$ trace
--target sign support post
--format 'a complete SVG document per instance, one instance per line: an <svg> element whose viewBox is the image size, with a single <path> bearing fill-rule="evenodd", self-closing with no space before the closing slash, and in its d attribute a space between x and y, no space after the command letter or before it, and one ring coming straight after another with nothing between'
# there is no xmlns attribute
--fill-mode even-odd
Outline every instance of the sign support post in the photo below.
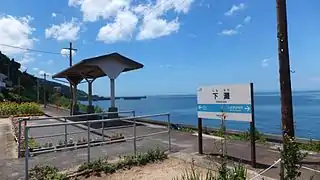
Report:
<svg viewBox="0 0 320 180"><path fill-rule="evenodd" d="M203 130L202 125L202 118L198 118L198 150L199 154L203 154L203 145L202 132L202 128Z"/></svg>
<svg viewBox="0 0 320 180"><path fill-rule="evenodd" d="M252 119L250 123L250 133L251 139L250 137L251 141L251 155L252 167L255 168L256 166L256 147L255 140L256 142L255 135L255 119L254 115L255 117L254 108L254 96L253 83L250 83L251 103L251 119Z"/></svg>

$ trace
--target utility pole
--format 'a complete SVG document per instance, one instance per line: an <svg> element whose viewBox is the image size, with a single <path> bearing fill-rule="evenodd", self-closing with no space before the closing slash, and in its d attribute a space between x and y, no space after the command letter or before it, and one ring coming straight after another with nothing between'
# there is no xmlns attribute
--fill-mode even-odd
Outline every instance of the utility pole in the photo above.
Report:
<svg viewBox="0 0 320 180"><path fill-rule="evenodd" d="M283 135L286 134L290 137L295 137L293 115L292 98L291 79L290 74L291 70L290 69L289 55L288 44L287 23L286 0L276 0L277 16L277 20L278 34L277 32L278 40L278 51L279 65L280 81L281 103L282 121Z"/></svg>
<svg viewBox="0 0 320 180"><path fill-rule="evenodd" d="M287 19L286 4L286 0L276 0L277 24L278 49L279 68L280 80L281 105L282 134L283 136L283 149L286 149L287 143L285 136L286 135L292 138L295 136L294 127L293 115L292 98L291 80L290 73L291 73L290 66L289 55L287 27ZM283 159L280 164L280 179L283 180L285 173Z"/></svg>
<svg viewBox="0 0 320 180"><path fill-rule="evenodd" d="M69 43L69 48L62 48L68 50L69 50L69 67L73 66L72 65L72 51L76 51L78 50L72 47L72 42ZM73 90L72 85L70 81L70 92L72 97L73 97L72 95L73 93L73 92L72 88ZM73 110L73 101L71 101L71 107ZM72 109L70 112L70 115L72 115Z"/></svg>
<svg viewBox="0 0 320 180"><path fill-rule="evenodd" d="M40 103L40 99L39 86L39 78L37 78L37 102Z"/></svg>
<svg viewBox="0 0 320 180"><path fill-rule="evenodd" d="M46 97L46 77L49 76L45 73L43 74L44 78L43 90L44 96L43 95L44 101L44 107L45 109L47 104Z"/></svg>

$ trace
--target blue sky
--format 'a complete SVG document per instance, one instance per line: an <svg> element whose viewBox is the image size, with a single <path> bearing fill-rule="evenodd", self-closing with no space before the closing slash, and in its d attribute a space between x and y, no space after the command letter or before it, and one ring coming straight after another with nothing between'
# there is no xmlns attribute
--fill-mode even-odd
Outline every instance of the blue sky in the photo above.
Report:
<svg viewBox="0 0 320 180"><path fill-rule="evenodd" d="M116 95L188 94L195 93L198 86L205 85L240 83L254 82L256 91L279 91L277 49L275 0L266 1L246 0L119 0L115 1L95 0L35 0L31 1L23 0L1 0L0 5L0 44L4 44L58 53L50 54L29 52L0 45L1 51L21 62L29 73L38 75L44 72L51 73L56 73L68 66L68 58L60 55L61 48L66 47L71 40L78 50L74 57L74 64L85 58L114 52L118 52L144 64L146 68L120 75L116 81ZM320 1L311 0L307 1L288 1L289 44L291 65L296 72L292 75L292 86L294 90L320 89L319 51L320 41L320 12L317 7L320 7ZM100 95L109 96L109 80L105 77L95 81L93 91ZM82 84L79 88L86 90L86 85Z"/></svg>

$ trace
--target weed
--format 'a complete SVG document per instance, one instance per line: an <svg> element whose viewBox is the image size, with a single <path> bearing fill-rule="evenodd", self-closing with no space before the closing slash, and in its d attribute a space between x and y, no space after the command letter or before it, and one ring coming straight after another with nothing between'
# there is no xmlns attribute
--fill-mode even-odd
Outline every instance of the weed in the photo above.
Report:
<svg viewBox="0 0 320 180"><path fill-rule="evenodd" d="M66 180L68 179L66 175L64 174L59 173L57 168L50 166L41 166L37 165L29 171L29 178L32 180Z"/></svg>
<svg viewBox="0 0 320 180"><path fill-rule="evenodd" d="M310 141L307 143L299 143L299 149L304 150L318 152L320 152L320 141L313 141L311 138Z"/></svg>
<svg viewBox="0 0 320 180"><path fill-rule="evenodd" d="M300 150L299 145L300 144L295 141L295 138L291 138L286 133L284 136L284 144L283 149L281 152L281 156L283 167L284 165L285 172L283 179L286 180L294 180L301 176L301 172L298 170L301 168L301 164L302 160L308 155L306 153L302 153Z"/></svg>
<svg viewBox="0 0 320 180"><path fill-rule="evenodd" d="M228 169L225 164L223 164L219 167L218 172L213 171L208 169L206 172L202 171L196 169L195 166L194 160L193 159L191 165L190 169L185 169L183 173L180 177L176 177L172 179L175 180L245 180L246 178L247 171L243 165L239 163L232 168L234 169Z"/></svg>

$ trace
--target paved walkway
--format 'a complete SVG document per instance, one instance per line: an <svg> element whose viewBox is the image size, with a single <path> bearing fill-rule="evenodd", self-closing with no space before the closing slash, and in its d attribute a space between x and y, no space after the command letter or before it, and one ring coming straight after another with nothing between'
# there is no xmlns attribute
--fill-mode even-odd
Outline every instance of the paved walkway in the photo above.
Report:
<svg viewBox="0 0 320 180"><path fill-rule="evenodd" d="M0 159L11 159L15 157L17 157L16 154L16 143L14 139L13 133L13 129L11 124L11 120L8 118L2 118L4 119L0 119Z"/></svg>
<svg viewBox="0 0 320 180"><path fill-rule="evenodd" d="M71 168L86 162L88 154L87 148L70 151L66 151L43 154L30 158L30 168L38 164L47 164L54 165L62 169ZM176 131L171 132L172 151L188 154L191 156L189 157L196 156L207 160L209 156L197 156L197 136L187 133ZM121 155L133 153L133 141L128 141L123 143L111 144L102 146L98 146L90 149L90 153L91 159L94 159L107 156L112 159ZM18 179L23 177L24 173L24 159L7 160L0 160L0 179ZM278 152L270 149L267 145L257 144L257 161L260 166L256 169L252 169L249 164L247 167L254 171L259 172L274 163L280 156ZM249 142L239 141L229 141L227 145L227 154L234 159L245 163L250 161L250 146ZM162 134L160 135L144 138L140 138L137 142L137 150L140 152L144 152L153 147L159 147L163 149L168 149L168 134ZM221 146L221 141L203 137L204 152L207 154L218 154ZM165 130L163 129L165 128L144 126L137 126L137 136L144 135ZM304 165L312 168L320 170L317 164L320 164L320 155L313 155L304 160ZM107 131L109 132L121 132L127 138L132 137L133 133L132 127L117 129ZM277 165L265 173L266 176L278 179L279 169L279 165ZM302 169L302 179L307 179L314 174L310 171ZM46 108L45 110L46 114L58 115L54 109ZM316 179L320 179L320 173L313 178Z"/></svg>

